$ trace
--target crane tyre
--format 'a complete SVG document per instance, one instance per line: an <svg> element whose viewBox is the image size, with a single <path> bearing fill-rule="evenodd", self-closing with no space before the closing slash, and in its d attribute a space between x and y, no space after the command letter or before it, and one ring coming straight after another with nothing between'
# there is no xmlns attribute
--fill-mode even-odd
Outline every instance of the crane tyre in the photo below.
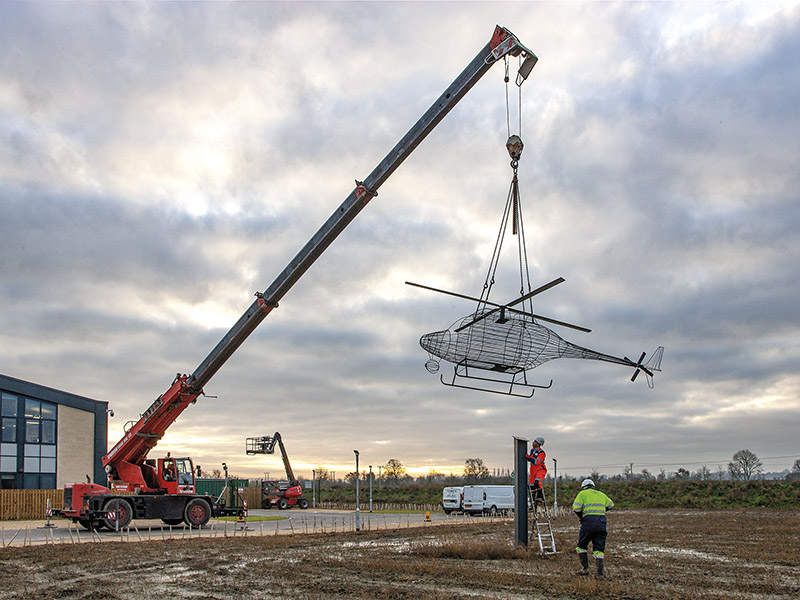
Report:
<svg viewBox="0 0 800 600"><path fill-rule="evenodd" d="M271 509L272 505L269 499L265 498L266 499L262 499L261 505L262 509Z"/></svg>
<svg viewBox="0 0 800 600"><path fill-rule="evenodd" d="M114 530L120 530L128 527L133 517L133 511L131 505L125 500L118 498L113 498L106 501L103 505L103 511L106 515L101 522L107 529Z"/></svg>
<svg viewBox="0 0 800 600"><path fill-rule="evenodd" d="M161 520L165 524L170 526L174 526L179 525L183 523L183 519L181 518L165 518Z"/></svg>
<svg viewBox="0 0 800 600"><path fill-rule="evenodd" d="M309 503L307 499L305 498L300 498L297 504L300 509L306 509L309 507Z"/></svg>
<svg viewBox="0 0 800 600"><path fill-rule="evenodd" d="M277 507L281 510L284 510L289 508L289 504L287 499L285 498L280 498L277 503Z"/></svg>
<svg viewBox="0 0 800 600"><path fill-rule="evenodd" d="M204 500L200 498L195 498L190 501L187 504L184 511L184 522L188 525L194 527L199 527L207 524L211 516L211 509L208 503Z"/></svg>

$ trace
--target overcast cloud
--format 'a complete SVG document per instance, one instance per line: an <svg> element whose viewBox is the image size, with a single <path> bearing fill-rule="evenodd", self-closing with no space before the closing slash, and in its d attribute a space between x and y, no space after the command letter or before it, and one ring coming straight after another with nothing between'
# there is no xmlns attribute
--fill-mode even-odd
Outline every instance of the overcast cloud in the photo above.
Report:
<svg viewBox="0 0 800 600"><path fill-rule="evenodd" d="M632 462L636 471L714 468L744 447L764 458L766 470L783 470L800 456L800 308L800 201L800 7L794 3L505 3L499 2L3 3L0 11L0 373L111 403L110 446L178 373L190 373L326 219L487 43L496 23L507 27L541 59L522 89L522 136L526 144L519 171L532 279L536 286L562 275L567 282L536 298L537 312L592 328L592 334L558 329L564 339L609 354L632 356L666 346L653 391L621 366L586 361L555 360L530 372L533 382L554 385L528 400L446 387L426 371L419 336L448 326L475 308L468 302L404 286L410 280L471 295L480 294L510 182L503 66L494 66L388 181L365 209L205 388L209 395L187 410L155 450L190 455L208 470L224 461L240 476L280 472L280 460L245 456L245 437L281 432L297 470L306 476L318 464L345 475L358 448L364 466L396 458L411 469L459 471L468 457L481 457L490 468L512 467L512 436L545 436L548 455L571 474L617 473ZM496 300L512 299L518 292L514 256L507 255Z"/></svg>

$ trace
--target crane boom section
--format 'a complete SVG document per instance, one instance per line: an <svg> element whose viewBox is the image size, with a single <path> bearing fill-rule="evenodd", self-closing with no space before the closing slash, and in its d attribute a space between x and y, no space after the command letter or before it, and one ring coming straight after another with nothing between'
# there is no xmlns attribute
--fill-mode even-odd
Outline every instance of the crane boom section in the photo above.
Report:
<svg viewBox="0 0 800 600"><path fill-rule="evenodd" d="M155 400L141 416L139 420L128 429L122 439L103 458L104 467L115 466L123 462L137 464L144 460L149 452L163 436L166 431L188 405L194 402L200 394L191 391L187 384L188 376L178 374L169 389Z"/></svg>
<svg viewBox="0 0 800 600"><path fill-rule="evenodd" d="M379 188L497 60L508 54L515 56L525 54L528 73L537 59L512 33L503 27L497 26L491 41L483 48L455 80L368 176L363 182L357 182L357 186L287 266L240 318L190 377L190 386L199 391L254 330L298 280L366 205Z"/></svg>
<svg viewBox="0 0 800 600"><path fill-rule="evenodd" d="M537 61L537 57L520 42L515 35L505 28L497 25L491 39L455 80L368 176L363 182L356 182L356 187L263 293L256 293L257 298L191 375L178 375L169 390L161 395L102 460L110 475L118 474L118 466L127 463L123 471L129 472L129 466L140 464L169 427L187 406L201 395L205 385L273 309L277 307L280 300L376 194L377 190L488 70L496 62L506 55L524 57L516 82L520 85Z"/></svg>

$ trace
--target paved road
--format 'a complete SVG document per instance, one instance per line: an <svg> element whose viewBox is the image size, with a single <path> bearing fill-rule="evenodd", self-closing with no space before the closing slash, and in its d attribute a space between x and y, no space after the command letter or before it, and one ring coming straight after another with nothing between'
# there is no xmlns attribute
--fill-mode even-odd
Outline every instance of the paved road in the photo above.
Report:
<svg viewBox="0 0 800 600"><path fill-rule="evenodd" d="M200 530L182 525L168 526L157 520L132 521L130 528L122 532L106 531L91 532L65 519L51 519L49 525L44 521L12 521L0 522L0 543L1 547L51 543L74 543L109 540L140 541L198 536L269 535L351 531L355 530L355 511L308 509L273 510L255 509L249 512L249 521L244 524L233 521L213 520ZM430 514L431 523L425 522L425 513L378 513L360 512L359 517L359 527L361 531L368 531L423 526L432 524L470 522L472 518L459 515L446 515L434 512ZM259 516L274 517L270 520L252 520Z"/></svg>

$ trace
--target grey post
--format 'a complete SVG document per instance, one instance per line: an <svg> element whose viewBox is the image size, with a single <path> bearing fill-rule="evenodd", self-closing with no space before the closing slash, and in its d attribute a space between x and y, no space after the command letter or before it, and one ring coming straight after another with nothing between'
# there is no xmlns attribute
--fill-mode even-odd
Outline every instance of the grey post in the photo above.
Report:
<svg viewBox="0 0 800 600"><path fill-rule="evenodd" d="M528 485L526 453L528 440L514 436L514 443L515 468L514 479L515 503L514 515L515 543L515 547L528 546Z"/></svg>
<svg viewBox="0 0 800 600"><path fill-rule="evenodd" d="M356 531L360 531L360 520L359 497L359 450L354 450L356 465L356 498L355 521L355 527Z"/></svg>
<svg viewBox="0 0 800 600"><path fill-rule="evenodd" d="M554 473L553 477L554 487L554 507L553 511L554 517L558 517L557 493L557 459L553 458L554 466Z"/></svg>

